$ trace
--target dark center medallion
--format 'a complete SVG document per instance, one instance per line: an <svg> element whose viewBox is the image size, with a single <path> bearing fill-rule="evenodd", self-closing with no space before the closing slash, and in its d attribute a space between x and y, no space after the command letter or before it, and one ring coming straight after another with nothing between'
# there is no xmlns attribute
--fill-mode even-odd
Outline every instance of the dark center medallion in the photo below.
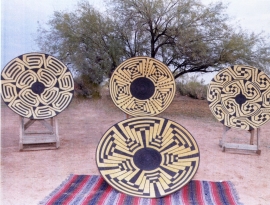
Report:
<svg viewBox="0 0 270 205"><path fill-rule="evenodd" d="M40 82L36 82L32 84L31 88L34 93L39 95L44 92L45 88L44 84Z"/></svg>
<svg viewBox="0 0 270 205"><path fill-rule="evenodd" d="M159 167L162 159L161 155L157 150L150 148L143 148L139 150L134 154L134 155L133 159L136 166L140 169L150 171L148 170L153 170Z"/></svg>
<svg viewBox="0 0 270 205"><path fill-rule="evenodd" d="M134 97L140 100L144 100L148 99L154 94L155 90L155 86L153 82L149 79L145 77L141 77L136 79L131 83L130 87L130 91L133 97Z"/></svg>
<svg viewBox="0 0 270 205"><path fill-rule="evenodd" d="M246 99L245 95L241 94L243 93L241 91L235 98L236 104L237 102L240 106L245 103L247 99Z"/></svg>

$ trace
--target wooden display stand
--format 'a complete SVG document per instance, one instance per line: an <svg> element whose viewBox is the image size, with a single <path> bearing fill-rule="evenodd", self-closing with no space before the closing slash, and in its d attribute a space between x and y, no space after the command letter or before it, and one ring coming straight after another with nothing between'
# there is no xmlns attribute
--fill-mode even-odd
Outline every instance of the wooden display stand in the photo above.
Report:
<svg viewBox="0 0 270 205"><path fill-rule="evenodd" d="M233 149L246 150L257 151L255 152L259 155L261 154L261 150L259 150L259 142L260 128L257 128L256 130L258 131L256 132L257 138L257 143L255 146L253 142L254 141L255 129L252 129L254 130L249 130L250 134L250 144L244 144L230 143L226 143L226 134L231 128L224 125L223 126L223 134L222 138L219 143L220 147L222 147L222 151L225 152L226 148Z"/></svg>
<svg viewBox="0 0 270 205"><path fill-rule="evenodd" d="M23 117L19 117L21 121L20 132L19 151L26 150L32 150L51 149L55 149L59 148L60 144L58 132L58 123L56 118L54 117L47 119L29 119ZM44 131L39 131L38 128L34 129L31 131L29 131L30 127L36 122L39 122L43 127Z"/></svg>

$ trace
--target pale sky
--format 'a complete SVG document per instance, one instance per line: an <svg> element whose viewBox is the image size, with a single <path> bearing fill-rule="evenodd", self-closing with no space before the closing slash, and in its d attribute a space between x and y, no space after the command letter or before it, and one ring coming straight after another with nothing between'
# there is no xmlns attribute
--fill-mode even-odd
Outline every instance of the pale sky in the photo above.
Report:
<svg viewBox="0 0 270 205"><path fill-rule="evenodd" d="M56 11L72 10L77 4L77 0L2 0L1 7L1 69L11 60L16 57L22 54L30 52L39 51L37 46L34 40L35 39L38 26L38 22L45 23L53 16L53 12ZM102 0L88 0L92 5L99 9L103 5Z"/></svg>
<svg viewBox="0 0 270 205"><path fill-rule="evenodd" d="M46 23L53 14L54 11L72 10L76 5L77 1L73 0L18 0L2 0L1 3L1 69L12 59L22 54L30 52L39 51L37 46L34 41L38 25L37 22ZM259 32L263 30L270 35L270 0L220 0L224 3L229 3L227 13L233 18L233 22L238 22L245 29L249 31ZM104 4L102 0L89 0L90 4L96 7L97 9L102 10ZM214 74L205 75L206 84L211 80ZM200 0L206 4L217 1L219 0Z"/></svg>

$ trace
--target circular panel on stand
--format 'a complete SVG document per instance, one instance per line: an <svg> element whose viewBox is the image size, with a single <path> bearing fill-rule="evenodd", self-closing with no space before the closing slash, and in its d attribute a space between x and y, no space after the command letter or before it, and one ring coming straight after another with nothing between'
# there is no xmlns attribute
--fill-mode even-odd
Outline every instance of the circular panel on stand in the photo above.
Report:
<svg viewBox="0 0 270 205"><path fill-rule="evenodd" d="M170 104L174 98L176 89L174 77L173 77L172 73L166 65L159 61L153 58L147 57L135 57L127 60L120 64L113 73L110 80L110 94L114 103L118 107L124 112L129 115L134 116L153 116L158 114L165 110Z"/></svg>
<svg viewBox="0 0 270 205"><path fill-rule="evenodd" d="M270 78L262 71L254 67L241 65L237 65L220 70L212 80L209 85L207 96L207 99L209 103L210 110L217 119L226 126L238 128L246 130L251 130L259 127L266 123L270 118Z"/></svg>
<svg viewBox="0 0 270 205"><path fill-rule="evenodd" d="M74 87L74 81L71 73L63 63L54 57L43 53L28 53L17 57L10 61L3 69L1 75L1 82L2 98L6 105L12 110L23 117L34 119L44 119L54 117L65 109L70 103L73 97Z"/></svg>

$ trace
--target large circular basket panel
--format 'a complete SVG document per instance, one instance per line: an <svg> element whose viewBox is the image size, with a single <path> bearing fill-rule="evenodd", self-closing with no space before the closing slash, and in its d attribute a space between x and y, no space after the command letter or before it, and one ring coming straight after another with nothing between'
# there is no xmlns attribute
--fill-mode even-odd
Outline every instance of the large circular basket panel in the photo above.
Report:
<svg viewBox="0 0 270 205"><path fill-rule="evenodd" d="M129 195L148 198L155 198L164 196L172 193L180 189L192 179L196 172L199 166L199 151L197 143L190 133L182 126L174 122L167 119L154 117L138 117L125 120L113 126L104 134L99 143L96 152L96 160L99 171L105 180L113 187L119 191Z"/></svg>
<svg viewBox="0 0 270 205"><path fill-rule="evenodd" d="M2 71L1 76L1 84L2 98L9 108L21 116L32 119L44 119L56 116L59 113L67 107L73 98L74 86L73 78L71 73L64 64L57 59L49 55L41 53L27 53L29 54L24 54L14 59L7 64Z"/></svg>
<svg viewBox="0 0 270 205"><path fill-rule="evenodd" d="M120 64L113 73L110 82L110 92L112 99L116 106L120 108L124 112L132 116L153 116L158 114L165 110L169 106L173 99L175 94L175 81L173 76L171 72L167 66L161 62L153 58L145 57L135 57L127 60Z"/></svg>
<svg viewBox="0 0 270 205"><path fill-rule="evenodd" d="M209 103L210 110L217 119L226 126L231 127L240 128L246 130L251 130L259 127L266 123L270 118L270 78L262 71L253 67L240 65L236 65L231 67L224 69L217 73L210 83L208 90L207 98Z"/></svg>

